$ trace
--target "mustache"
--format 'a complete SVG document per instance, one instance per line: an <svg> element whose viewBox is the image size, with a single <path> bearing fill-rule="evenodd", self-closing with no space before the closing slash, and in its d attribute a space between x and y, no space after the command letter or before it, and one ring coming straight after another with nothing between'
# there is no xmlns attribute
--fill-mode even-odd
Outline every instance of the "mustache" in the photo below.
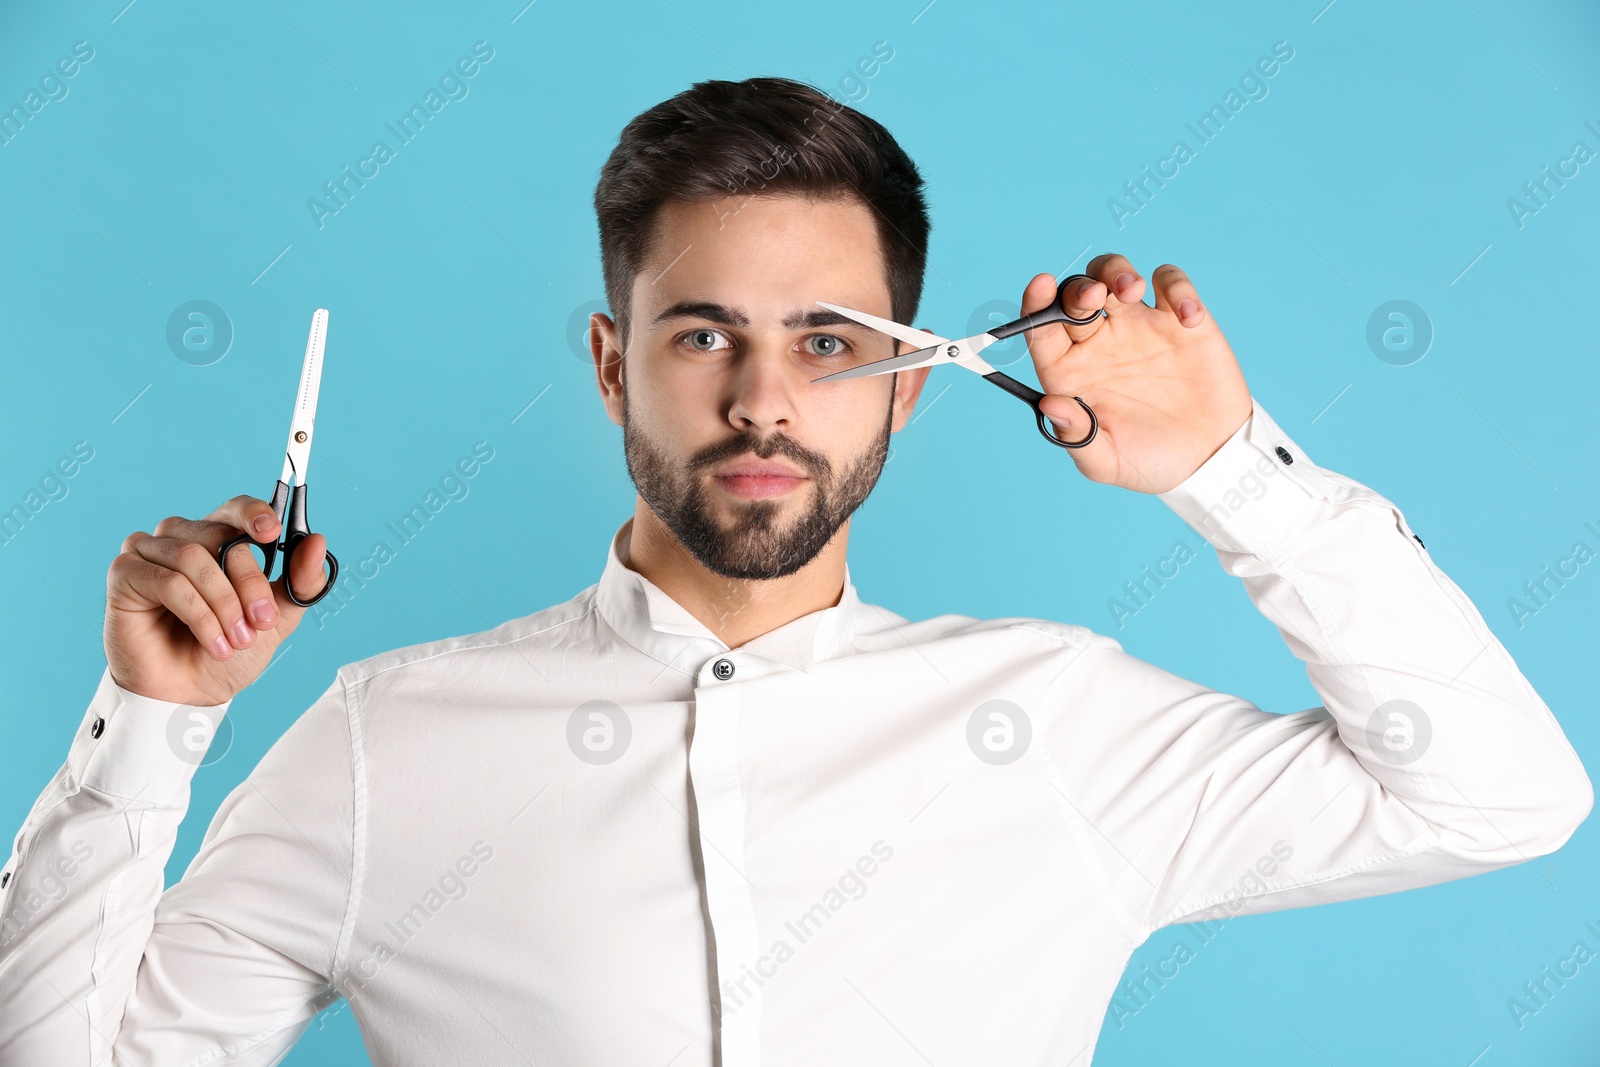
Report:
<svg viewBox="0 0 1600 1067"><path fill-rule="evenodd" d="M825 456L816 453L783 434L774 434L764 440L751 434L744 434L710 446L696 454L691 464L691 469L709 468L744 455L753 455L760 459L768 459L779 454L792 460L807 473L814 476L827 474L832 468Z"/></svg>

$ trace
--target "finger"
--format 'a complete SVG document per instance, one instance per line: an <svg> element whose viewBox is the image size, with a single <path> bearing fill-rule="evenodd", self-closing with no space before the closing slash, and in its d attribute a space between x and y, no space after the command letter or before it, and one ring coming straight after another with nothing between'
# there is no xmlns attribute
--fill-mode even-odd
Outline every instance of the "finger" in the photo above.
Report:
<svg viewBox="0 0 1600 1067"><path fill-rule="evenodd" d="M1107 314L1114 317L1124 312L1132 305L1141 303L1145 294L1145 284L1144 279L1125 256L1115 253L1107 253L1092 259L1086 267L1084 273L1103 282L1108 287L1109 295L1105 303Z"/></svg>
<svg viewBox="0 0 1600 1067"><path fill-rule="evenodd" d="M1078 442L1088 437L1092 424L1089 415L1072 395L1050 393L1040 399L1040 409L1050 422L1052 431L1061 441ZM1094 438L1086 445L1068 450L1078 470L1091 480L1104 483L1114 480L1117 468L1115 449L1110 435L1102 420L1096 430ZM1096 409L1096 417L1103 420L1105 401L1084 396L1084 400Z"/></svg>
<svg viewBox="0 0 1600 1067"><path fill-rule="evenodd" d="M1098 314L1105 306L1110 290L1104 282L1092 276L1074 277L1068 285L1062 299L1062 308L1073 318L1085 318L1096 315L1095 321L1083 326L1068 325L1069 335L1080 341L1079 332L1085 337L1093 333L1100 320Z"/></svg>
<svg viewBox="0 0 1600 1067"><path fill-rule="evenodd" d="M162 606L186 625L198 641L215 659L226 660L233 654L233 647L209 604L184 573L150 561L137 552L127 551L113 559L109 574L112 589L130 595L151 607Z"/></svg>
<svg viewBox="0 0 1600 1067"><path fill-rule="evenodd" d="M1161 264L1153 274L1156 296L1156 308L1173 312L1183 326L1192 328L1206 322L1207 314L1195 288L1184 271L1172 264Z"/></svg>
<svg viewBox="0 0 1600 1067"><path fill-rule="evenodd" d="M1061 298L1061 305L1066 314L1074 318L1083 319L1093 317L1092 321L1085 324L1063 324L1068 338L1074 343L1079 343L1094 335L1104 318L1100 313L1105 306L1110 290L1101 280L1089 276L1073 277L1066 286Z"/></svg>
<svg viewBox="0 0 1600 1067"><path fill-rule="evenodd" d="M226 575L244 609L246 620L258 631L274 629L280 616L275 593L271 583L264 574L254 552L243 543L228 552L225 564Z"/></svg>
<svg viewBox="0 0 1600 1067"><path fill-rule="evenodd" d="M1081 441L1088 435L1090 422L1087 413L1071 395L1048 393L1040 399L1040 411L1044 413L1051 424L1051 429L1059 439L1069 442Z"/></svg>
<svg viewBox="0 0 1600 1067"><path fill-rule="evenodd" d="M258 539L264 541L279 534L279 521L269 501L243 494L231 498L206 517L207 520L224 523L235 527L241 531L248 530Z"/></svg>
<svg viewBox="0 0 1600 1067"><path fill-rule="evenodd" d="M300 541L292 555L286 575L282 580L293 582L293 591L300 600L305 601L317 596L327 584L326 570L324 564L326 552L326 539L323 534L313 533ZM305 610L289 602L295 610Z"/></svg>
<svg viewBox="0 0 1600 1067"><path fill-rule="evenodd" d="M1059 361L1073 344L1092 335L1100 320L1097 316L1095 322L1082 326L1054 323L1025 331L1024 336L1030 354L1038 367L1047 369ZM1083 318L1098 310L1105 291L1104 286L1094 280L1079 278L1069 285L1063 299L1063 309L1072 317ZM1034 276L1025 288L1019 308L1023 316L1047 309L1056 301L1060 285L1053 274L1043 273Z"/></svg>
<svg viewBox="0 0 1600 1067"><path fill-rule="evenodd" d="M230 499L203 519L193 520L178 516L170 516L159 522L154 532L156 536L167 536L208 544L215 548L231 537L247 532L257 540L264 541L278 534L278 519L270 504L264 500L246 495L241 495Z"/></svg>
<svg viewBox="0 0 1600 1067"><path fill-rule="evenodd" d="M218 565L214 551L202 543L171 537L158 536L134 540L130 546L133 552L149 562L182 574L203 600L234 648L246 648L255 642L255 627L245 618L243 604L232 580ZM253 560L248 564L241 563L239 553L229 553L230 567L239 574L246 565L255 570ZM265 585L265 579L256 568L256 574Z"/></svg>
<svg viewBox="0 0 1600 1067"><path fill-rule="evenodd" d="M1029 353L1039 366L1050 366L1063 357L1073 341L1058 324L1025 331L1024 337ZM1034 275L1025 287L1020 302L1020 313L1024 316L1046 309L1055 298L1058 285L1053 274L1043 273Z"/></svg>

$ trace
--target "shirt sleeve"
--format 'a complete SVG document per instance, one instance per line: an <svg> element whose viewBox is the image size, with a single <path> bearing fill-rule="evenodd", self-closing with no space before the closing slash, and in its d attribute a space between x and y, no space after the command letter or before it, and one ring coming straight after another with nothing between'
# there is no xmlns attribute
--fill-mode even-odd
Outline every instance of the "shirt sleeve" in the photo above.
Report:
<svg viewBox="0 0 1600 1067"><path fill-rule="evenodd" d="M0 1063L137 1067L217 1063L267 1065L279 1062L321 1008L338 999L328 979L352 880L352 758L342 679L338 679L271 747L244 782L224 799L184 876L163 893L163 872L189 801L190 782L231 702L200 708L144 697L117 686L106 669L63 766L35 803L15 841L0 894Z"/></svg>
<svg viewBox="0 0 1600 1067"><path fill-rule="evenodd" d="M1245 424L1189 478L1160 498L1206 540L1305 668L1324 705L1281 715L1171 674L1126 653L1115 639L1095 632L1054 691L1045 757L1058 788L1081 821L1119 915L1143 937L1162 926L1390 893L1510 866L1559 849L1588 814L1594 797L1588 775L1555 719L1470 601L1432 560L1396 505L1363 484L1316 465L1254 401Z"/></svg>

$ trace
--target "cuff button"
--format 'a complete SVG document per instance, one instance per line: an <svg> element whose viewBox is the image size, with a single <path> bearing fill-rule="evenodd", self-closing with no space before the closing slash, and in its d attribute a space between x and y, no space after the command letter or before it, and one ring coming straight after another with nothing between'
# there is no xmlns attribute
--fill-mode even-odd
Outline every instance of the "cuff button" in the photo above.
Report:
<svg viewBox="0 0 1600 1067"><path fill-rule="evenodd" d="M1275 449L1276 454L1283 464L1290 465L1293 463L1293 457L1283 446L1279 445Z"/></svg>
<svg viewBox="0 0 1600 1067"><path fill-rule="evenodd" d="M90 732L92 738L98 739L103 733L105 722L103 717L97 717L92 726Z"/></svg>

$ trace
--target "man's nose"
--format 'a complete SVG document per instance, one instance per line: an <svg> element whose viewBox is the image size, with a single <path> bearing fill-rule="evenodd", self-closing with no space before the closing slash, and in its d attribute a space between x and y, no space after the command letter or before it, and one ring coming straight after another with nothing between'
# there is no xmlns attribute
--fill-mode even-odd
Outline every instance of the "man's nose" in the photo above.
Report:
<svg viewBox="0 0 1600 1067"><path fill-rule="evenodd" d="M763 435L777 429L789 429L797 416L796 403L799 392L811 386L804 369L786 351L774 343L753 345L732 366L729 387L729 420L737 425Z"/></svg>

